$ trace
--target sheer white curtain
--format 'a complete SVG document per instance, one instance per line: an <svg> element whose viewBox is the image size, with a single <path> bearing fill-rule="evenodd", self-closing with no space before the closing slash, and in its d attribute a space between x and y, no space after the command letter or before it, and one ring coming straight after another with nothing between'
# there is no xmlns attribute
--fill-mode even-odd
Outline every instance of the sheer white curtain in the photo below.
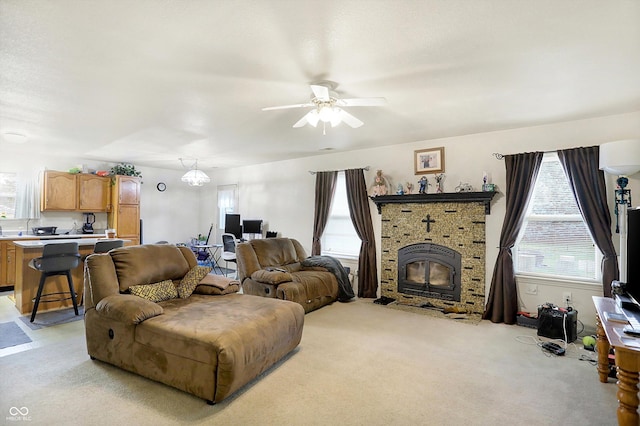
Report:
<svg viewBox="0 0 640 426"><path fill-rule="evenodd" d="M40 173L35 172L33 173L17 173L16 178L16 185L17 189L16 198L16 209L15 218L21 218L36 219L40 218L40 194L41 188Z"/></svg>
<svg viewBox="0 0 640 426"><path fill-rule="evenodd" d="M237 185L220 185L217 187L218 199L217 205L219 214L218 223L219 221L219 229L224 231L225 225L225 215L228 213L235 213L238 203L238 196Z"/></svg>

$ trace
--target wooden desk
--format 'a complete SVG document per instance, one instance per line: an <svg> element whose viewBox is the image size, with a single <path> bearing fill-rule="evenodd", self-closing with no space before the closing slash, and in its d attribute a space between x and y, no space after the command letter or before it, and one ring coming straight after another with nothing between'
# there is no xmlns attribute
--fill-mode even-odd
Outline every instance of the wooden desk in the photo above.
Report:
<svg viewBox="0 0 640 426"><path fill-rule="evenodd" d="M74 239L40 240L20 241L14 241L16 265L16 276L14 288L15 303L16 307L21 314L30 314L33 309L33 300L37 293L41 272L29 267L29 260L42 256L44 244L71 242L79 242L79 254L83 257L93 253L94 247L98 238L76 238ZM66 276L53 276L46 279L43 294L68 291L68 286ZM73 283L79 306L82 299L84 284L84 266L82 262L71 271ZM41 304L38 312L68 308L73 306L71 299Z"/></svg>
<svg viewBox="0 0 640 426"><path fill-rule="evenodd" d="M629 425L638 426L640 420L637 409L639 404L638 391L640 364L640 338L624 337L622 330L625 324L605 320L604 312L618 312L617 305L613 299L604 297L592 296L597 312L596 325L597 331L598 370L600 381L604 383L608 382L609 366L608 355L610 347L615 348L615 361L617 369L618 389L617 395L619 403L617 411L618 425ZM638 347L633 347L628 344L637 342ZM626 345L623 339L627 341Z"/></svg>

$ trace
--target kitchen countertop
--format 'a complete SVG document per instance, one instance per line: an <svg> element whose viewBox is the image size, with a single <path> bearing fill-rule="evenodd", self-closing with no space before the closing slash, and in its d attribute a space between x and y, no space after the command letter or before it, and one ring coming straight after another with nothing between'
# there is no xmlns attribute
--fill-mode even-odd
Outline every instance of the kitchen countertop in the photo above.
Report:
<svg viewBox="0 0 640 426"><path fill-rule="evenodd" d="M48 244L53 244L73 242L78 242L78 246L91 246L95 245L97 241L102 240L106 240L106 237L98 238L80 238L82 239L77 238L72 238L49 240L39 240L17 241L14 242L14 245L25 249L32 248L41 248ZM129 240L123 240L126 243L131 241Z"/></svg>
<svg viewBox="0 0 640 426"><path fill-rule="evenodd" d="M48 235L36 235L32 234L14 235L4 235L0 236L0 241L12 240L30 240L37 239L48 240L57 239L90 238L99 238L99 236L104 236L104 233L95 233L93 234L70 234Z"/></svg>

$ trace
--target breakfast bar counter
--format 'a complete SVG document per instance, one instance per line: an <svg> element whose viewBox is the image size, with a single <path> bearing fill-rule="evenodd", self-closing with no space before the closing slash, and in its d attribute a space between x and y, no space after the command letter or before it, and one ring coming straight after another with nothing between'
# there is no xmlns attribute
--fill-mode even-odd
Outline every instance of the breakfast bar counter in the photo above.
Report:
<svg viewBox="0 0 640 426"><path fill-rule="evenodd" d="M33 309L33 301L37 292L41 273L28 265L31 260L42 256L43 248L45 244L55 244L73 242L77 242L79 246L79 253L83 257L93 253L95 244L98 240L102 240L106 238L88 238L75 238L48 240L36 240L14 241L16 272L14 289L15 303L16 307L21 314L30 314ZM68 292L68 285L66 275L48 277L45 284L43 293ZM82 262L71 272L74 287L79 305L82 300L83 290L83 272L84 266ZM40 304L38 311L56 310L73 307L71 299Z"/></svg>

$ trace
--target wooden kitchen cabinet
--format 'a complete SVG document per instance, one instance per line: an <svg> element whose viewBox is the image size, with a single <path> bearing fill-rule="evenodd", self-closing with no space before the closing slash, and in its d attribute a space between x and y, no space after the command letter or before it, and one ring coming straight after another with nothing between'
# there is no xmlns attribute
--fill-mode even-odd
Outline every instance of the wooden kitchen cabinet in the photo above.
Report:
<svg viewBox="0 0 640 426"><path fill-rule="evenodd" d="M112 206L108 216L108 227L116 230L116 234L118 238L131 240L133 244L139 244L140 238L140 178L129 176L121 176L119 175L115 177L115 183L112 188L111 201Z"/></svg>
<svg viewBox="0 0 640 426"><path fill-rule="evenodd" d="M0 242L0 287L11 286L15 284L16 267L15 266L15 248L11 241Z"/></svg>
<svg viewBox="0 0 640 426"><path fill-rule="evenodd" d="M136 177L124 176L116 176L116 186L118 198L118 204L127 205L140 205L140 179Z"/></svg>
<svg viewBox="0 0 640 426"><path fill-rule="evenodd" d="M109 210L110 204L110 178L89 174L73 174L65 172L51 171L45 171L44 175L43 188L41 200L41 211L74 211L97 212L105 212Z"/></svg>
<svg viewBox="0 0 640 426"><path fill-rule="evenodd" d="M78 203L77 180L77 175L64 172L50 171L44 171L43 189L41 199L41 211L76 211Z"/></svg>
<svg viewBox="0 0 640 426"><path fill-rule="evenodd" d="M88 174L80 174L78 177L78 209L82 211L91 212L109 211L110 203L111 178Z"/></svg>
<svg viewBox="0 0 640 426"><path fill-rule="evenodd" d="M14 286L15 282L16 274L15 251L15 246L11 243L7 243L6 253L6 286Z"/></svg>

